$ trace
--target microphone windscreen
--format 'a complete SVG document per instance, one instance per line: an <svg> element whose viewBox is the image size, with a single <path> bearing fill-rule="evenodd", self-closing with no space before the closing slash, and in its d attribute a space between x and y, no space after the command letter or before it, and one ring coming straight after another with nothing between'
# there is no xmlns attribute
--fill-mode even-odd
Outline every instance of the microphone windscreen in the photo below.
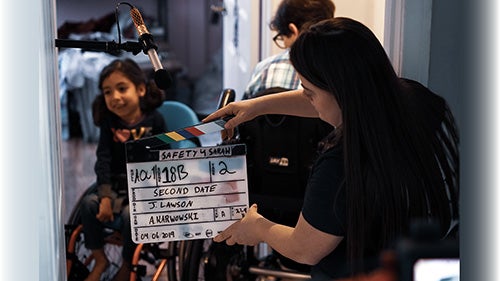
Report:
<svg viewBox="0 0 500 281"><path fill-rule="evenodd" d="M160 89L164 90L168 89L171 85L173 81L173 80L171 76L167 70L163 69L158 69L154 74L154 79L156 84Z"/></svg>
<svg viewBox="0 0 500 281"><path fill-rule="evenodd" d="M142 17L142 16L137 8L133 8L130 10L130 14L133 22L136 26L143 25L144 25L144 21Z"/></svg>

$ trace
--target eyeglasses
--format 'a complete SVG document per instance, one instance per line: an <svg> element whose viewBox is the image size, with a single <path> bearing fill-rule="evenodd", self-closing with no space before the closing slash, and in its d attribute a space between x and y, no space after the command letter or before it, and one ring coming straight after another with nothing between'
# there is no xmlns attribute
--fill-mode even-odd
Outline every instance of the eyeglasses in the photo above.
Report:
<svg viewBox="0 0 500 281"><path fill-rule="evenodd" d="M286 47L283 36L283 35L279 33L275 35L272 40L273 40L276 45L281 49L286 49Z"/></svg>

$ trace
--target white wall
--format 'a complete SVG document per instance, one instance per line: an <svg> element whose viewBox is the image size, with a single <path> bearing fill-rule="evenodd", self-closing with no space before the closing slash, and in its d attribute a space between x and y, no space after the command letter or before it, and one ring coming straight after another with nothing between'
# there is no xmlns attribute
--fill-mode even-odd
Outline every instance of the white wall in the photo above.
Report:
<svg viewBox="0 0 500 281"><path fill-rule="evenodd" d="M241 98L250 78L251 73L255 65L259 60L259 47L260 43L259 24L259 18L260 2L253 0L226 0L225 2L227 13L223 18L223 88L230 88L235 90L237 100Z"/></svg>
<svg viewBox="0 0 500 281"><path fill-rule="evenodd" d="M386 0L334 0L336 7L336 17L348 17L352 18L361 22L371 29L374 34L376 35L380 42L384 42L384 26L385 8Z"/></svg>
<svg viewBox="0 0 500 281"><path fill-rule="evenodd" d="M336 7L335 17L349 17L358 20L370 28L381 42L384 43L384 24L386 0L332 0ZM281 0L263 0L263 10L261 22L262 48L261 59L280 52L283 51L273 44L272 37L276 34L269 30L269 24Z"/></svg>

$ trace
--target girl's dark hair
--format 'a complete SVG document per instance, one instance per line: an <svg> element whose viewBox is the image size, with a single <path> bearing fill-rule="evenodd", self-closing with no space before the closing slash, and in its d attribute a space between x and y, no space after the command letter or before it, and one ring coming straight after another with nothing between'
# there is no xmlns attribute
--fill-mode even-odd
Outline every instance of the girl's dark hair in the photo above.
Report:
<svg viewBox="0 0 500 281"><path fill-rule="evenodd" d="M270 23L270 29L276 31L280 34L286 36L290 35L291 31L288 26L291 23L295 24L299 30L308 22L315 22L334 17L335 5L331 0L283 0L278 7L274 17Z"/></svg>
<svg viewBox="0 0 500 281"><path fill-rule="evenodd" d="M146 88L146 94L140 98L140 107L143 112L149 112L159 107L164 102L164 92L156 86L154 81L147 78L144 72L134 60L126 58L127 59L116 59L102 69L99 78L98 87L102 92L102 82L114 72L120 72L128 78L137 87L144 84ZM104 95L102 94L97 95L92 104L92 111L94 123L96 126L100 126L104 116L107 114L112 114L107 108L105 102Z"/></svg>
<svg viewBox="0 0 500 281"><path fill-rule="evenodd" d="M361 23L348 18L335 18L311 25L302 32L291 48L290 59L296 70L307 80L318 87L334 95L342 111L343 124L330 139L342 142L344 155L347 225L346 240L350 259L354 261L388 248L402 235L408 234L410 223L418 219L433 219L439 222L444 237L454 220L458 218L459 169L458 144L458 132L452 115L446 101L415 81L398 78L383 48L373 33Z"/></svg>

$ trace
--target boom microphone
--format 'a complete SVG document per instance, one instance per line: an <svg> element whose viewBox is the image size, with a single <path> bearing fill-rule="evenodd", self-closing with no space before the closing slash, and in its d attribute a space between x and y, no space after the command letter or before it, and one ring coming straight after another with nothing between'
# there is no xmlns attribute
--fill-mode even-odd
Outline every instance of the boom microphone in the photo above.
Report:
<svg viewBox="0 0 500 281"><path fill-rule="evenodd" d="M160 61L156 51L158 48L154 42L153 37L149 32L144 23L142 16L137 8L131 7L130 13L132 20L137 30L139 37L139 41L142 45L143 52L148 56L153 66L155 72L154 79L158 87L165 90L172 84L172 79L168 71L164 69Z"/></svg>

